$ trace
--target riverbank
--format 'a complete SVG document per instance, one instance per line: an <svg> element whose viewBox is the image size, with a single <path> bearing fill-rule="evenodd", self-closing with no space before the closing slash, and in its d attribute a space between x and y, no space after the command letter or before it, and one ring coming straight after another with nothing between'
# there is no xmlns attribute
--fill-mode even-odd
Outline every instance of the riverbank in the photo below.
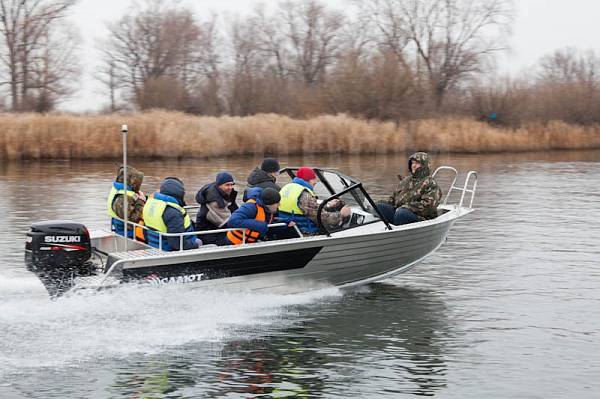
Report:
<svg viewBox="0 0 600 399"><path fill-rule="evenodd" d="M558 122L528 124L517 130L497 128L485 123L463 118L433 119L407 122L397 125L391 122L366 121L343 115L328 115L302 120L272 114L243 117L201 117L166 111L154 111L145 113L86 116L23 114L0 114L0 160L52 159L120 159L122 150L120 124L128 124L130 129L129 144L129 155L134 158L202 158L232 155L367 154L402 152L421 150L432 152L467 153L480 153L596 149L600 148L600 126L584 127Z"/></svg>

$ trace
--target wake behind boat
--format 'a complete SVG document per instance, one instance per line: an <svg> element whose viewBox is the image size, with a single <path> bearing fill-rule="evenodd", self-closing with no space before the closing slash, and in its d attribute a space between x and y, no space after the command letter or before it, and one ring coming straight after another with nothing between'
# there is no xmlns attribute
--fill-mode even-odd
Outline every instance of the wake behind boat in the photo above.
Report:
<svg viewBox="0 0 600 399"><path fill-rule="evenodd" d="M314 169L321 181L315 188L321 200L317 217L322 235L302 236L298 230L298 238L249 243L233 246L203 246L194 250L166 251L151 247L133 235L129 238L104 229L89 230L81 224L68 221L50 221L33 224L27 236L26 255L28 267L38 275L52 296L75 290L113 287L123 283L138 282L156 285L194 283L210 286L224 286L239 290L268 290L272 292L300 292L328 286L351 286L382 280L407 271L442 245L455 221L473 211L473 202L477 184L477 173L469 171L462 187L456 185L458 173L453 167L443 166L434 171L433 177L442 172L451 174L452 180L435 219L399 226L392 225L385 221L374 202L359 180L330 169ZM329 202L341 198L352 210L352 215L344 224L334 229L323 224L320 215ZM186 236L228 231L232 229L174 234L158 233L160 241L169 236L177 236L181 241ZM299 168L285 168L280 172L292 179ZM129 230L148 228L128 222ZM190 213L197 211L197 206L186 207ZM456 203L450 203L449 199L459 197ZM269 227L278 227L282 224L273 224Z"/></svg>

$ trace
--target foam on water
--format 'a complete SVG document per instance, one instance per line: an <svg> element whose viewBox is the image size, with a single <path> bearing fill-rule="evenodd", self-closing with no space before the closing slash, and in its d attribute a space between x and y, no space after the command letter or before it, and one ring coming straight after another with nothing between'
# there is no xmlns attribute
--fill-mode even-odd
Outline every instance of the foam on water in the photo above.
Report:
<svg viewBox="0 0 600 399"><path fill-rule="evenodd" d="M105 292L88 292L51 301L46 297L5 297L0 314L0 376L22 369L34 367L61 367L83 361L122 357L134 353L151 354L158 353L166 349L198 341L220 342L235 333L236 328L248 328L258 330L275 322L284 325L294 322L289 316L290 307L340 295L339 290L332 288L303 294L289 295L279 295L260 293L238 293L204 289L193 285L185 286L157 287L145 286L128 286Z"/></svg>
<svg viewBox="0 0 600 399"><path fill-rule="evenodd" d="M37 289L43 290L43 286L39 279L34 276L30 274L28 276L20 277L11 277L0 274L0 300L6 295L10 295L18 293L22 293Z"/></svg>

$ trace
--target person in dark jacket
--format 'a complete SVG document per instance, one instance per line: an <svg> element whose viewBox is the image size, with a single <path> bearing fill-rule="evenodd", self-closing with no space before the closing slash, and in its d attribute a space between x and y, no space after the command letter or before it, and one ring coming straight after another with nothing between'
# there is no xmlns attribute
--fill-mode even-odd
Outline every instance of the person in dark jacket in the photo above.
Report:
<svg viewBox="0 0 600 399"><path fill-rule="evenodd" d="M159 235L153 231L157 231L163 233L173 233L194 232L194 227L184 207L186 205L184 200L185 190L183 183L178 178L172 177L167 177L162 182L160 188L160 192L156 193L149 197L144 208L143 215L146 226L151 229L147 234L147 242L152 246L158 248L160 240ZM168 251L176 251L180 249L180 236L168 237L162 236L162 249ZM202 245L202 241L194 235L188 235L183 237L183 250L195 249Z"/></svg>
<svg viewBox="0 0 600 399"><path fill-rule="evenodd" d="M256 167L250 174L247 179L247 187L244 193L243 199L244 203L248 199L247 192L249 189L259 187L264 189L268 188L272 188L278 191L282 188L276 183L276 180L279 175L280 165L276 159L272 158L265 158L260 167Z"/></svg>
<svg viewBox="0 0 600 399"><path fill-rule="evenodd" d="M271 188L264 189L258 187L248 190L249 199L237 210L231 216L227 224L228 228L245 228L245 243L251 243L279 236L279 237L288 236L287 227L270 229L268 225L274 222L275 214L277 213L281 197L278 191ZM227 238L230 244L237 245L244 243L244 233L240 230L236 230L227 232ZM296 223L290 222L288 227L293 227Z"/></svg>
<svg viewBox="0 0 600 399"><path fill-rule="evenodd" d="M237 192L234 188L235 183L232 175L227 172L219 172L216 177L215 182L203 186L198 192L196 196L196 200L201 207L197 215L196 224L196 230L201 231L224 229L233 212L239 208L236 202ZM205 234L199 236L205 244L227 245L226 237L226 233L221 233L217 234Z"/></svg>

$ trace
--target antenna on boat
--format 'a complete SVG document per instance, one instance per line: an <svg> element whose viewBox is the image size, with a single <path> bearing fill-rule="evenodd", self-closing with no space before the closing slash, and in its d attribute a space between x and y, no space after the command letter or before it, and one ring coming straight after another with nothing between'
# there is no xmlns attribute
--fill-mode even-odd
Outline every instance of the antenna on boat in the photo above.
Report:
<svg viewBox="0 0 600 399"><path fill-rule="evenodd" d="M123 156L123 181L124 187L123 204L124 226L124 235L126 247L127 250L128 223L128 200L127 189L128 185L127 178L127 145L128 125L122 125Z"/></svg>

